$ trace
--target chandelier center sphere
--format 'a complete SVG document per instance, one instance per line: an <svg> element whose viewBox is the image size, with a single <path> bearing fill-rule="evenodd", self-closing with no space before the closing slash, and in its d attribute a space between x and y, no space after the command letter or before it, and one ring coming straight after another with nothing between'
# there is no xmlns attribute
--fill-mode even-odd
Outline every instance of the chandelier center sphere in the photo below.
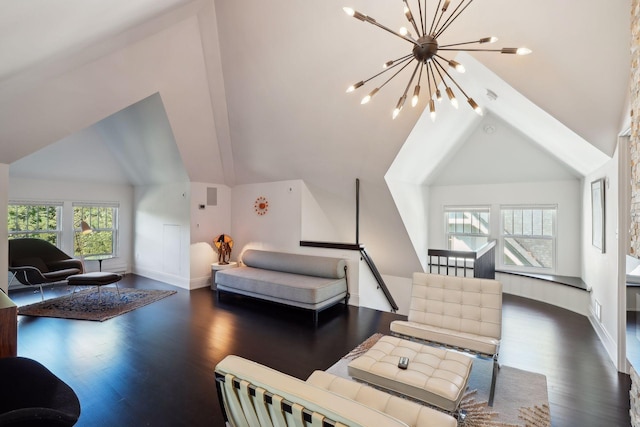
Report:
<svg viewBox="0 0 640 427"><path fill-rule="evenodd" d="M419 45L415 45L412 52L415 59L420 62L425 63L433 57L438 51L438 42L433 36L429 35L425 35L420 37L417 41Z"/></svg>

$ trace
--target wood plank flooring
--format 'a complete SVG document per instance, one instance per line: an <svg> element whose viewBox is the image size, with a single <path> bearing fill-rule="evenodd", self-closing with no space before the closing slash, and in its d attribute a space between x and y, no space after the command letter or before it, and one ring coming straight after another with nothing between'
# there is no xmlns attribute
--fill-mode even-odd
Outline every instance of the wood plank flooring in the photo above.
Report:
<svg viewBox="0 0 640 427"><path fill-rule="evenodd" d="M403 316L362 308L337 306L321 314L318 327L314 328L309 313L234 297L223 297L219 302L209 288L190 291L178 289L178 294L102 323L46 318L19 317L18 336L18 355L38 360L73 387L81 400L82 412L77 426L223 426L214 383L213 368L227 353L243 356L300 378L306 378L314 369L326 369L351 349L375 332L388 333L390 321ZM553 426L629 426L629 377L616 371L585 317L549 305L505 294L503 320L503 342L500 359L502 364L541 373L547 376ZM170 285L133 275L127 275L120 286L159 289L176 289ZM19 305L40 301L40 294L27 290L10 292L10 297ZM63 286L45 290L46 298L70 292Z"/></svg>

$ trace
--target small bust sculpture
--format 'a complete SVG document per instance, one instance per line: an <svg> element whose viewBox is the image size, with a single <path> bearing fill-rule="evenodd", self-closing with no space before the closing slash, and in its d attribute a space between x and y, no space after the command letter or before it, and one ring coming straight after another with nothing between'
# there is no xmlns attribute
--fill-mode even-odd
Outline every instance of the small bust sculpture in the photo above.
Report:
<svg viewBox="0 0 640 427"><path fill-rule="evenodd" d="M213 240L214 245L218 253L218 264L225 265L229 263L231 253L233 245L233 239L229 236L225 234L221 234Z"/></svg>

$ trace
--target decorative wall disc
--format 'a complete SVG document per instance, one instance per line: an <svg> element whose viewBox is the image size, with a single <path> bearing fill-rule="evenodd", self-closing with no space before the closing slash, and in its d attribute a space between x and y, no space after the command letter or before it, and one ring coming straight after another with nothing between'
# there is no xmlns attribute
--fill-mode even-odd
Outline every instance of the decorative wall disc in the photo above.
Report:
<svg viewBox="0 0 640 427"><path fill-rule="evenodd" d="M254 204L254 208L256 213L259 215L264 215L266 214L268 210L269 204L266 198L262 196L261 196L256 199L256 200Z"/></svg>

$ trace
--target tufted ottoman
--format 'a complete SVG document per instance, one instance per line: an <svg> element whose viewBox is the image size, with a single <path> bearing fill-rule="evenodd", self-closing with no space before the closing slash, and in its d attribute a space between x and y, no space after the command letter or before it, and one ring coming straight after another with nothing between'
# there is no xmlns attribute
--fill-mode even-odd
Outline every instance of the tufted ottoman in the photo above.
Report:
<svg viewBox="0 0 640 427"><path fill-rule="evenodd" d="M364 354L348 364L348 374L356 379L379 387L426 403L452 413L457 411L467 385L472 366L472 358L454 351L437 348L390 336L384 336ZM400 357L408 357L409 361L407 369L401 369L397 366Z"/></svg>

